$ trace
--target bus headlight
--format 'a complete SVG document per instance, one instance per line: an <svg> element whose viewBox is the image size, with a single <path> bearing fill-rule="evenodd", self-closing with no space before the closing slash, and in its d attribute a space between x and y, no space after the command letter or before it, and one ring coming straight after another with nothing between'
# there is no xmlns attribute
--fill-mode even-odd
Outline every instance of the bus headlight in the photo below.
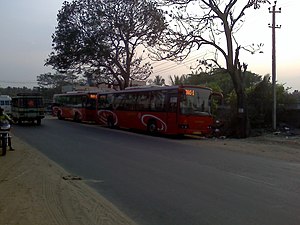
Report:
<svg viewBox="0 0 300 225"><path fill-rule="evenodd" d="M184 129L188 129L189 127L189 125L187 124L179 124L179 128Z"/></svg>

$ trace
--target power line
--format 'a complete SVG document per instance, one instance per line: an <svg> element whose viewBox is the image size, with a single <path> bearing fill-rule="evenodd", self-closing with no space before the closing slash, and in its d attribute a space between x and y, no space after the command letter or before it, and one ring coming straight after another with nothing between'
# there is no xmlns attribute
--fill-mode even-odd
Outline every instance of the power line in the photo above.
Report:
<svg viewBox="0 0 300 225"><path fill-rule="evenodd" d="M154 72L158 73L165 72L169 70L175 70L176 68L185 66L186 68L190 68L190 66L186 65L186 64L194 61L199 58L203 57L206 54L199 55L201 54L199 54L195 56L190 58L187 60L183 61L179 64L175 65L169 65ZM168 63L170 62L165 62Z"/></svg>

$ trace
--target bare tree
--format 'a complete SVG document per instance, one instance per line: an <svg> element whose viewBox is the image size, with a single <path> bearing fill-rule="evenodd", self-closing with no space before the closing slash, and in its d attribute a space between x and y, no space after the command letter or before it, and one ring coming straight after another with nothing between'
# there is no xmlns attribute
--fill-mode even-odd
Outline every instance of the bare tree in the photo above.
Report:
<svg viewBox="0 0 300 225"><path fill-rule="evenodd" d="M208 47L213 50L212 57L208 57L199 60L199 66L223 68L224 72L229 74L233 83L237 98L237 111L236 117L237 121L237 136L246 138L248 129L247 125L248 123L246 98L244 82L244 74L247 68L247 64L240 62L240 51L243 49L253 53L263 45L250 45L247 47L239 44L235 35L242 25L245 12L251 8L258 9L261 3L269 2L264 0L200 0L162 0L159 2L171 9L166 13L170 18L170 28L162 40L159 50L157 55L159 59L169 59L184 60L192 51L202 49ZM222 56L220 60L219 56Z"/></svg>

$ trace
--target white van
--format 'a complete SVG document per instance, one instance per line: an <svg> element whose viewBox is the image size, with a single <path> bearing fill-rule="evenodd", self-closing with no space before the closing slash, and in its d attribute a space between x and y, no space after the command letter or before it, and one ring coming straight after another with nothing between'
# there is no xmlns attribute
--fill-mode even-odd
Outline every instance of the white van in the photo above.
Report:
<svg viewBox="0 0 300 225"><path fill-rule="evenodd" d="M10 96L6 95L0 95L0 107L5 110L3 111L7 114L11 114L11 102L12 98Z"/></svg>

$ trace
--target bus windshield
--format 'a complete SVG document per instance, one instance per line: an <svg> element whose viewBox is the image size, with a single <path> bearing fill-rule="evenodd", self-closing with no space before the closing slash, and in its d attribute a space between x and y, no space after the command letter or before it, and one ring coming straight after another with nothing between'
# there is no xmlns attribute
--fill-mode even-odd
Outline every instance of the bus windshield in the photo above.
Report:
<svg viewBox="0 0 300 225"><path fill-rule="evenodd" d="M185 88L183 92L182 93L180 100L180 110L181 114L188 115L210 115L209 97L210 97L211 92L209 89L191 88Z"/></svg>
<svg viewBox="0 0 300 225"><path fill-rule="evenodd" d="M41 108L43 107L43 103L42 98L37 98L33 97L35 98L21 98L17 99L19 100L17 104L18 104L18 107L23 108Z"/></svg>

